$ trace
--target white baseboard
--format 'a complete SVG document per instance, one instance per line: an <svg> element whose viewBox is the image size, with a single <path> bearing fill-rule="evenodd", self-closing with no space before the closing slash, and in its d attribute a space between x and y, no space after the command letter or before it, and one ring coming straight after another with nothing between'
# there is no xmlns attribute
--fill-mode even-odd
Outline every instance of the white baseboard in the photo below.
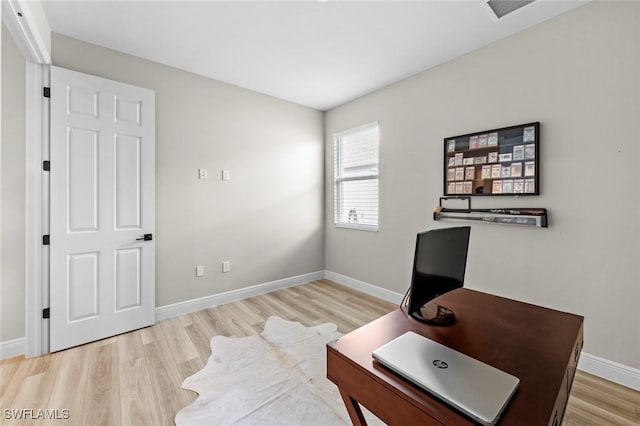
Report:
<svg viewBox="0 0 640 426"><path fill-rule="evenodd" d="M324 278L345 286L382 299L390 302L399 304L402 300L404 295L399 293L394 292L353 278L330 271L325 270Z"/></svg>
<svg viewBox="0 0 640 426"><path fill-rule="evenodd" d="M640 391L640 370L635 368L589 354L582 351L580 357L578 367L580 370L597 376L618 384ZM333 281L337 283L394 303L400 303L403 295L356 279L333 272L325 270L325 278Z"/></svg>
<svg viewBox="0 0 640 426"><path fill-rule="evenodd" d="M580 370L636 390L640 392L640 369L638 369L583 352L580 356L578 367Z"/></svg>
<svg viewBox="0 0 640 426"><path fill-rule="evenodd" d="M314 272L260 284L248 287L177 303L156 308L156 319L157 321L194 312L211 307L224 304L290 287L304 284L324 278L324 270Z"/></svg>
<svg viewBox="0 0 640 426"><path fill-rule="evenodd" d="M277 290L304 284L325 278L324 270L314 272L260 284L240 289L177 303L155 308L157 321L193 312L215 306L271 292ZM0 360L25 354L25 338L20 338L4 342L0 342Z"/></svg>
<svg viewBox="0 0 640 426"><path fill-rule="evenodd" d="M0 360L22 355L25 353L25 338L19 338L3 342L0 342Z"/></svg>

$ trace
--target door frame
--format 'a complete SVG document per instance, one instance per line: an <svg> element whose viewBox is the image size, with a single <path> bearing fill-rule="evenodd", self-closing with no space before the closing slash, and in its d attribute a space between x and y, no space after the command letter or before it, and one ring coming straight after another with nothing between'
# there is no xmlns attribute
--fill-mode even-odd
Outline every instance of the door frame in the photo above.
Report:
<svg viewBox="0 0 640 426"><path fill-rule="evenodd" d="M51 56L46 42L49 38L42 33L51 33L44 16L45 25L36 21L32 8L41 5L31 6L22 0L2 0L2 20L26 59L26 95L25 174L25 324L24 353L26 357L33 357L49 352L48 321L42 318L42 311L49 303L48 247L42 245L42 235L48 233L49 225L48 207L49 203L49 189L48 174L42 172L42 161L49 159L49 102L42 94L42 88L48 85Z"/></svg>
<svg viewBox="0 0 640 426"><path fill-rule="evenodd" d="M27 62L27 103L26 129L25 176L26 193L25 198L25 341L25 357L38 356L49 352L49 320L42 317L43 309L49 307L49 247L42 244L42 236L49 233L49 174L43 171L43 161L49 160L49 100L42 95L42 88L49 85L49 65Z"/></svg>

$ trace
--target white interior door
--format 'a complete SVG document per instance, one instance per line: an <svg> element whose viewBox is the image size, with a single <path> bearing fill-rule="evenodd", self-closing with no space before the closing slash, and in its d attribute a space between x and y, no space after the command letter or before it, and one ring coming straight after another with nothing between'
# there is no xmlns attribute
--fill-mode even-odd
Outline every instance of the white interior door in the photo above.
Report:
<svg viewBox="0 0 640 426"><path fill-rule="evenodd" d="M155 95L153 91L56 67L51 67L50 276L50 351L56 351L150 325L155 322L155 239L140 240L146 234L155 235Z"/></svg>

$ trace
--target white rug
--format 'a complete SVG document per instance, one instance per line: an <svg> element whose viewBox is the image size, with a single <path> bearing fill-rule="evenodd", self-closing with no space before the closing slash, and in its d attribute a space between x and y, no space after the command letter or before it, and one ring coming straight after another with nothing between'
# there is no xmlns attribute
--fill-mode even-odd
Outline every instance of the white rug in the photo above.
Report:
<svg viewBox="0 0 640 426"><path fill-rule="evenodd" d="M262 334L243 338L213 337L211 341L212 354L203 370L186 379L181 387L197 392L199 396L192 404L182 409L176 416L175 421L178 426L225 425L350 425L351 423L336 386L326 378L326 343L339 337L336 325L327 323L309 328L274 316L268 319ZM369 425L380 424L379 420L365 412Z"/></svg>

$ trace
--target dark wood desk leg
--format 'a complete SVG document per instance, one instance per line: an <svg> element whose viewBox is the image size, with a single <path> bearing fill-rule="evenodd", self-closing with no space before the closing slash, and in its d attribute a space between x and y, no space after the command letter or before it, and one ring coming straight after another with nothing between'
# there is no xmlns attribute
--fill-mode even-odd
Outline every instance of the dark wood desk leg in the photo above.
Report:
<svg viewBox="0 0 640 426"><path fill-rule="evenodd" d="M341 389L339 388L341 396L346 407L351 420L354 426L367 426L366 421L362 413L359 403L352 398L346 393Z"/></svg>

